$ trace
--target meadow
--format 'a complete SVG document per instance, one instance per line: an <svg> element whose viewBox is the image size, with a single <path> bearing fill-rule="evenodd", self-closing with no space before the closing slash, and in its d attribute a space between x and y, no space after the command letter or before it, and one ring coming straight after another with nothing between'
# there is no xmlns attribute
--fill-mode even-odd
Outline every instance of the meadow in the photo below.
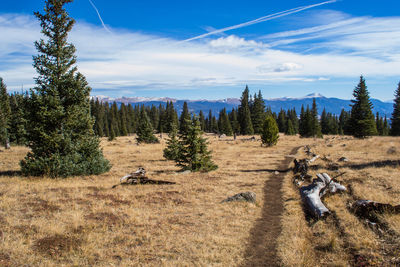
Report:
<svg viewBox="0 0 400 267"><path fill-rule="evenodd" d="M219 138L214 135L207 135L218 170L207 173L181 173L174 163L163 158L162 151L165 146L165 135L160 144L136 144L134 136L120 137L110 142L104 139L101 144L106 158L110 160L113 166L110 172L96 176L86 176L57 179L30 177L21 177L19 170L19 161L27 154L28 148L16 146L0 152L0 266L244 266L276 265L291 266L311 266L386 265L400 264L400 215L383 214L382 218L389 226L391 234L379 233L349 211L348 204L356 198L367 199L393 204L400 204L400 165L376 166L366 163L399 160L400 151L388 152L391 147L400 148L400 139L393 137L375 137L366 139L338 136L326 136L322 139L310 139L281 135L277 146L261 147L259 138L252 142L249 136ZM315 221L305 216L298 190L293 183L293 173L288 170L294 158L307 158L303 150L306 145L321 156L310 173L326 172L333 176L338 173L347 172L337 179L352 192L328 196L323 199L333 214L324 220ZM175 185L136 185L112 187L126 174L134 171L139 167L145 167L149 178L175 182ZM237 202L221 203L226 197L251 190L257 194L257 203ZM339 157L348 157L349 162L338 162ZM330 168L335 162L337 169Z"/></svg>

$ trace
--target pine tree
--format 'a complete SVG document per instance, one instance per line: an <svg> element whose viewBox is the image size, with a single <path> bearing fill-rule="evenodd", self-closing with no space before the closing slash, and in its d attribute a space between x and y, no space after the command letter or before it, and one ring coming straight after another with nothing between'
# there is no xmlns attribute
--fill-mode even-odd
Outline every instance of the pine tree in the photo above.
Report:
<svg viewBox="0 0 400 267"><path fill-rule="evenodd" d="M191 117L190 113L189 112L188 106L186 100L183 105L183 109L179 120L179 133L185 133L188 129L188 121L190 121Z"/></svg>
<svg viewBox="0 0 400 267"><path fill-rule="evenodd" d="M202 110L200 110L199 117L200 124L201 126L201 130L204 132L206 128L206 125L205 118L204 114Z"/></svg>
<svg viewBox="0 0 400 267"><path fill-rule="evenodd" d="M73 44L67 42L67 37L74 24L74 20L70 18L64 8L64 4L72 2L72 0L48 0L45 2L44 15L36 11L35 15L41 22L42 32L48 39L34 42L39 54L33 57L35 68L39 75L36 79L36 87L31 91L27 109L29 111L28 118L27 137L29 146L31 150L21 162L22 174L35 176L48 175L52 177L78 175L99 174L110 170L110 163L104 158L99 146L99 140L95 135L93 129L93 121L90 115L89 95L91 90L83 75L77 72L75 50Z"/></svg>
<svg viewBox="0 0 400 267"><path fill-rule="evenodd" d="M229 120L228 116L226 112L226 108L225 108L223 109L222 109L219 115L219 124L218 122L219 128L219 132L220 134L224 134L228 136L232 136L233 134L231 124Z"/></svg>
<svg viewBox="0 0 400 267"><path fill-rule="evenodd" d="M268 115L265 120L263 126L263 130L261 136L262 144L266 145L267 146L271 146L276 145L277 142L279 138L279 131L277 123L275 119L270 115Z"/></svg>
<svg viewBox="0 0 400 267"><path fill-rule="evenodd" d="M139 125L138 123L137 133L137 137L136 139L138 143L159 143L159 141L155 135L154 137L152 125L146 111L144 106L142 106L140 110Z"/></svg>
<svg viewBox="0 0 400 267"><path fill-rule="evenodd" d="M232 110L229 114L229 118L231 123L233 133L235 134L239 134L240 132L240 125L238 121L237 114L237 109L236 111L233 107Z"/></svg>
<svg viewBox="0 0 400 267"><path fill-rule="evenodd" d="M10 100L11 113L10 120L10 125L9 134L10 142L20 145L26 144L26 129L27 123L24 112L24 103L25 101L23 96L18 94L13 94L15 95L11 95Z"/></svg>
<svg viewBox="0 0 400 267"><path fill-rule="evenodd" d="M282 109L281 109L278 115L277 123L278 123L279 132L286 132L286 127L287 123L286 118L286 114L284 110Z"/></svg>
<svg viewBox="0 0 400 267"><path fill-rule="evenodd" d="M238 109L238 118L240 125L241 134L246 135L250 135L254 134L253 125L252 125L250 109L249 104L249 90L247 84L246 87L242 94L241 101L241 103Z"/></svg>
<svg viewBox="0 0 400 267"><path fill-rule="evenodd" d="M351 100L352 104L351 116L350 119L351 131L353 136L359 138L363 138L367 136L376 135L377 131L374 116L372 112L372 104L369 98L369 94L366 87L365 83L365 79L361 75L359 85L354 89L353 95L355 98L355 100Z"/></svg>
<svg viewBox="0 0 400 267"><path fill-rule="evenodd" d="M4 83L2 78L0 78L0 141L3 145L7 146L7 144L9 140L10 118L11 110L9 101L9 97L5 83Z"/></svg>
<svg viewBox="0 0 400 267"><path fill-rule="evenodd" d="M393 136L400 136L400 83L399 81L397 90L395 92L395 96L392 116L391 117L391 129L390 134Z"/></svg>
<svg viewBox="0 0 400 267"><path fill-rule="evenodd" d="M324 107L322 114L321 115L321 130L322 134L328 134L330 133L329 122L328 116Z"/></svg>
<svg viewBox="0 0 400 267"><path fill-rule="evenodd" d="M111 124L109 132L108 141L112 141L116 139L116 135L114 130L114 126L115 125Z"/></svg>
<svg viewBox="0 0 400 267"><path fill-rule="evenodd" d="M322 138L321 127L318 118L318 114L316 102L315 97L313 100L313 103L311 111L312 118L311 119L311 129L310 129L312 138L313 137L317 137Z"/></svg>
<svg viewBox="0 0 400 267"><path fill-rule="evenodd" d="M194 116L193 120L188 120L187 123L188 127L187 131L180 134L180 142L181 150L179 158L177 161L177 165L181 167L185 170L198 171L208 172L216 169L219 167L211 160L211 151L208 150L207 146L208 144L206 139L202 137L202 133L200 123L196 116Z"/></svg>
<svg viewBox="0 0 400 267"><path fill-rule="evenodd" d="M169 139L167 141L167 146L163 151L163 155L167 160L171 160L175 161L179 160L181 154L182 149L177 134L178 136L177 126L173 123L171 130L168 135Z"/></svg>
<svg viewBox="0 0 400 267"><path fill-rule="evenodd" d="M255 95L252 107L251 114L252 123L255 135L256 134L260 134L262 131L264 121L265 117L265 104L260 90L259 89L258 95Z"/></svg>
<svg viewBox="0 0 400 267"><path fill-rule="evenodd" d="M287 121L287 125L285 133L287 135L296 135L296 132L291 119L288 119Z"/></svg>

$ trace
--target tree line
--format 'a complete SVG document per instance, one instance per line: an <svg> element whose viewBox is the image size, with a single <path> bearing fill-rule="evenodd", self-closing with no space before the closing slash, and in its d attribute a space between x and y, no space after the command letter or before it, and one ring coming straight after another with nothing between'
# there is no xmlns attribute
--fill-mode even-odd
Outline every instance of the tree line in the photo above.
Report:
<svg viewBox="0 0 400 267"><path fill-rule="evenodd" d="M202 110L197 114L201 130L207 133L224 134L228 136L261 134L263 130L263 124L268 114L277 122L279 132L289 135L294 135L298 134L302 137L322 137L322 135L353 135L359 137L374 135L386 136L391 135L400 136L400 97L399 93L400 83L395 93L395 101L394 108L390 123L386 116L382 116L378 113L372 114L372 106L365 83L365 79L361 76L360 81L355 90L353 103L351 111L342 110L339 116L323 110L319 118L318 109L315 98L311 107L302 106L299 116L294 108L286 110L281 109L279 113L272 112L270 107L265 106L262 95L260 91L252 97L247 86L243 92L238 108L234 108L228 112L225 108L220 111L217 117L212 114L211 109L206 116ZM136 133L141 135L141 131L150 131L156 133L171 133L174 124L180 132L184 129L186 120L193 119L186 101L179 116L173 102L169 101L163 104L149 106L120 103L101 102L97 99L90 99L90 113L94 121L93 131L98 137L107 137L112 140L119 136L125 136ZM27 92L8 94L4 81L0 77L0 135L2 143L9 142L20 145L26 144L27 125L30 120L27 109L30 96ZM359 134L360 128L365 130Z"/></svg>

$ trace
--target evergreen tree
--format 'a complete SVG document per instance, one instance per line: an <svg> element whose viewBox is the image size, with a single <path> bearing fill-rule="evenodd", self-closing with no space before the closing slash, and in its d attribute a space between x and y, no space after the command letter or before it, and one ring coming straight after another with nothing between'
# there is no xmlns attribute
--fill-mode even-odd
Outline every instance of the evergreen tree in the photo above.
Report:
<svg viewBox="0 0 400 267"><path fill-rule="evenodd" d="M204 132L206 128L205 116L204 115L203 111L201 110L199 114L199 119L201 127L201 130Z"/></svg>
<svg viewBox="0 0 400 267"><path fill-rule="evenodd" d="M177 134L178 134L177 130L177 126L173 123L171 130L168 135L170 137L167 141L167 146L163 151L163 155L167 160L171 160L175 161L179 160L181 154L182 149Z"/></svg>
<svg viewBox="0 0 400 267"><path fill-rule="evenodd" d="M26 144L26 129L27 123L24 112L24 104L25 100L22 95L15 94L10 96L10 105L11 109L10 124L9 134L10 142L20 145Z"/></svg>
<svg viewBox="0 0 400 267"><path fill-rule="evenodd" d="M376 135L377 133L375 121L374 116L372 112L372 104L369 98L369 94L366 87L365 83L365 79L361 75L359 85L354 89L353 95L355 98L355 100L351 100L352 104L351 116L350 119L351 131L353 136L359 138L363 138L367 136Z"/></svg>
<svg viewBox="0 0 400 267"><path fill-rule="evenodd" d="M240 132L240 125L238 121L237 112L233 107L232 110L229 114L229 118L231 123L232 131L235 134L239 134Z"/></svg>
<svg viewBox="0 0 400 267"><path fill-rule="evenodd" d="M180 155L177 161L177 165L181 167L185 170L198 171L202 171L206 172L214 170L219 167L212 161L211 156L211 151L208 150L207 145L207 140L202 137L202 133L200 123L196 116L194 116L193 120L188 120L187 123L188 127L187 131L180 134L180 144L181 150Z"/></svg>
<svg viewBox="0 0 400 267"><path fill-rule="evenodd" d="M115 125L111 124L109 132L108 141L112 141L116 139L116 135L114 130L114 126Z"/></svg>
<svg viewBox="0 0 400 267"><path fill-rule="evenodd" d="M383 135L382 133L383 136L388 136L390 132L391 129L390 129L387 119L386 115L385 114L384 122L383 126L384 125Z"/></svg>
<svg viewBox="0 0 400 267"><path fill-rule="evenodd" d="M277 123L275 119L270 115L268 115L265 120L263 126L263 130L261 136L262 144L266 145L267 146L271 146L276 145L277 142L279 138L279 131Z"/></svg>
<svg viewBox="0 0 400 267"><path fill-rule="evenodd" d="M187 103L185 100L183 107L183 108L179 121L179 133L183 134L184 133L188 130L188 120L189 122L191 118L188 107Z"/></svg>
<svg viewBox="0 0 400 267"><path fill-rule="evenodd" d="M142 106L140 110L139 125L138 123L137 133L137 137L136 139L138 143L159 143L159 141L155 135L154 137L152 125L146 111L144 106Z"/></svg>
<svg viewBox="0 0 400 267"><path fill-rule="evenodd" d="M395 92L395 96L392 116L391 117L391 129L390 134L393 136L400 136L400 82L399 82L397 90Z"/></svg>
<svg viewBox="0 0 400 267"><path fill-rule="evenodd" d="M4 83L2 78L0 78L0 141L3 145L7 146L9 139L10 118L11 110L9 101L9 97L5 83Z"/></svg>
<svg viewBox="0 0 400 267"><path fill-rule="evenodd" d="M118 115L119 124L120 134L122 136L126 136L128 135L127 118L127 109L125 104L123 103L122 103L119 110Z"/></svg>
<svg viewBox="0 0 400 267"><path fill-rule="evenodd" d="M318 118L318 114L316 102L315 97L313 100L313 103L311 111L312 118L311 119L311 129L310 129L312 138L313 137L317 137L322 138L321 127Z"/></svg>
<svg viewBox="0 0 400 267"><path fill-rule="evenodd" d="M286 118L286 114L284 110L282 109L281 109L278 115L277 123L278 123L279 132L286 132L286 124L287 126Z"/></svg>
<svg viewBox="0 0 400 267"><path fill-rule="evenodd" d="M26 175L48 175L52 177L61 176L99 174L110 170L110 163L104 158L99 146L99 140L95 135L93 129L93 121L90 115L89 95L91 90L86 81L85 77L77 71L75 52L75 47L66 40L74 24L74 20L70 18L64 8L64 4L72 2L72 0L48 0L45 2L44 15L36 11L35 16L41 21L42 33L49 39L34 42L39 55L33 57L35 68L39 75L36 79L36 87L31 92L27 107L29 120L27 130L28 143L31 150L21 162L22 173Z"/></svg>
<svg viewBox="0 0 400 267"><path fill-rule="evenodd" d="M232 128L228 116L226 112L226 108L225 108L221 110L219 117L219 124L218 122L219 128L219 132L220 134L224 134L228 136L232 136L233 134Z"/></svg>
<svg viewBox="0 0 400 267"><path fill-rule="evenodd" d="M265 105L260 89L257 96L256 94L254 97L254 102L253 102L251 115L252 123L255 135L256 134L260 134L262 130L265 117Z"/></svg>
<svg viewBox="0 0 400 267"><path fill-rule="evenodd" d="M322 134L328 134L330 133L329 122L328 116L324 107L322 114L321 115L321 130Z"/></svg>
<svg viewBox="0 0 400 267"><path fill-rule="evenodd" d="M341 113L339 117L339 134L343 135L347 135L351 134L350 127L350 114L343 109L342 109Z"/></svg>
<svg viewBox="0 0 400 267"><path fill-rule="evenodd" d="M287 121L287 125L285 133L287 135L296 135L296 132L291 119L288 119Z"/></svg>
<svg viewBox="0 0 400 267"><path fill-rule="evenodd" d="M377 112L375 117L375 121L377 130L377 134L381 136L383 135L384 129L384 125L383 118L379 116L379 112Z"/></svg>
<svg viewBox="0 0 400 267"><path fill-rule="evenodd" d="M250 135L254 134L253 125L252 125L250 109L249 104L249 90L247 84L246 87L242 94L241 101L241 103L238 109L238 118L240 125L241 134L246 135Z"/></svg>

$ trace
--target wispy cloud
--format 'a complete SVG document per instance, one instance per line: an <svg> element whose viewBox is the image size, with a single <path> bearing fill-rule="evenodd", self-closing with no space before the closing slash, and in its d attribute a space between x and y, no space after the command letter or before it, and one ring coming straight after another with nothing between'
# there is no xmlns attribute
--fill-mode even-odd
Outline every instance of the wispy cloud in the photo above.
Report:
<svg viewBox="0 0 400 267"><path fill-rule="evenodd" d="M181 41L183 42L187 42L195 40L200 39L213 35L218 34L235 29L237 29L264 22L276 19L282 17L286 16L303 11L309 9L319 6L337 2L337 0L329 0L331 1L327 1L316 4L305 6L298 7L291 9L279 12L265 16L246 22L231 26L216 30L194 37Z"/></svg>
<svg viewBox="0 0 400 267"><path fill-rule="evenodd" d="M92 6L95 10L101 22L103 27L107 32L111 33L111 32L108 28L104 23L102 18L97 8L94 3L90 0L88 0Z"/></svg>
<svg viewBox="0 0 400 267"><path fill-rule="evenodd" d="M369 78L400 77L400 17L377 18L361 17L328 24L271 34L257 39L247 39L234 35L220 37L202 42L179 43L178 40L124 30L113 29L112 36L101 27L78 21L70 36L70 40L77 47L78 68L87 78L91 87L97 90L113 91L116 95L125 94L131 90L199 89L199 90L217 86L228 88L232 86L241 86L246 83L250 84L321 83L327 80L344 79L356 79L361 73ZM41 37L39 24L33 16L14 15L0 15L0 32L9 38L0 38L0 77L4 78L10 90L20 90L22 83L26 89L33 84L33 78L37 75L32 67L32 55L37 53L34 48L33 42ZM306 52L306 48L323 47L324 51ZM288 49L289 45L298 49Z"/></svg>

